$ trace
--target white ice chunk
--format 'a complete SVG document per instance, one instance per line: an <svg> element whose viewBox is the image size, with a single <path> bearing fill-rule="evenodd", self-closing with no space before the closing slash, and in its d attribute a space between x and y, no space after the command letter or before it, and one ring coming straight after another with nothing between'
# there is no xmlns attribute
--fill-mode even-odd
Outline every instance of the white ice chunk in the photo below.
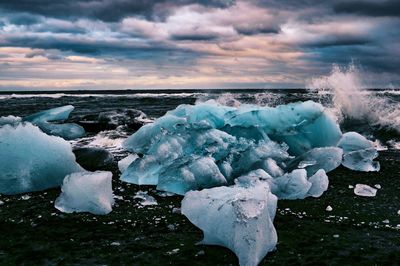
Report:
<svg viewBox="0 0 400 266"><path fill-rule="evenodd" d="M64 106L43 111L24 117L23 121L27 121L32 123L36 125L46 133L52 135L59 136L69 140L78 138L84 136L85 132L84 128L77 124L73 123L54 124L49 122L59 121L63 121L67 119L74 108L71 104L66 106Z"/></svg>
<svg viewBox="0 0 400 266"><path fill-rule="evenodd" d="M376 189L364 184L356 184L356 185L354 189L354 193L359 196L370 197L375 197L377 192L377 189Z"/></svg>
<svg viewBox="0 0 400 266"><path fill-rule="evenodd" d="M99 215L104 215L111 212L114 201L112 187L112 173L104 171L97 171L95 172L84 172L71 174L65 177L62 187L62 192L55 202L55 207L62 212L68 213L77 212L88 212Z"/></svg>
<svg viewBox="0 0 400 266"><path fill-rule="evenodd" d="M363 136L355 132L349 132L342 135L344 136L342 138L338 143L338 147L342 148L344 152L343 160L342 164L346 167L353 170L362 171L379 171L380 167L379 162L375 162L373 161L378 155L377 151L372 142L368 140Z"/></svg>
<svg viewBox="0 0 400 266"><path fill-rule="evenodd" d="M84 171L77 163L70 144L61 138L47 135L42 132L39 128L29 123L23 123L16 126L7 125L0 127L0 193L5 194L16 194L34 191L41 191L52 187L56 187L61 185L65 176L74 172Z"/></svg>
<svg viewBox="0 0 400 266"><path fill-rule="evenodd" d="M146 192L147 191L139 191L135 194L134 199L139 199L141 200L140 203L143 207L144 206L158 205L157 200Z"/></svg>
<svg viewBox="0 0 400 266"><path fill-rule="evenodd" d="M267 183L258 181L255 185L243 186L239 184L231 187L220 187L198 191L191 191L185 194L182 204L182 212L192 223L200 228L204 234L204 238L201 243L209 245L220 245L228 248L236 254L239 260L240 266L256 266L266 254L274 249L277 243L277 235L273 223L277 205L277 198L271 194Z"/></svg>

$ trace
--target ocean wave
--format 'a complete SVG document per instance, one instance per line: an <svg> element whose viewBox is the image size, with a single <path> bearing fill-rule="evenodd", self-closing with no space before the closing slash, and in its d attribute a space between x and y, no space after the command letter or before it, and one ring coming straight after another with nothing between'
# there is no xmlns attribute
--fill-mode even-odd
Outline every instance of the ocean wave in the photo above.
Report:
<svg viewBox="0 0 400 266"><path fill-rule="evenodd" d="M313 78L309 86L312 91L317 92L321 95L321 100L325 102L331 102L339 115L338 119L342 120L346 119L364 121L369 124L381 128L391 129L400 133L400 103L392 101L390 98L378 94L396 94L400 92L394 90L376 91L363 89L364 87L361 75L354 65L350 65L347 69L343 69L336 65L334 65L330 75Z"/></svg>

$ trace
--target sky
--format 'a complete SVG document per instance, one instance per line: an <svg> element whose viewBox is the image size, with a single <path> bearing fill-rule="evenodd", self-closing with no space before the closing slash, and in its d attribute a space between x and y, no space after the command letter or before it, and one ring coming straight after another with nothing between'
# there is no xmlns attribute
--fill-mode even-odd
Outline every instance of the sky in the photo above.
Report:
<svg viewBox="0 0 400 266"><path fill-rule="evenodd" d="M334 64L344 67L354 63L363 75L365 87L398 87L400 83L400 0L336 0L328 1L306 0L171 0L0 0L0 90L67 90L222 88L292 88L305 87L311 78L329 74Z"/></svg>

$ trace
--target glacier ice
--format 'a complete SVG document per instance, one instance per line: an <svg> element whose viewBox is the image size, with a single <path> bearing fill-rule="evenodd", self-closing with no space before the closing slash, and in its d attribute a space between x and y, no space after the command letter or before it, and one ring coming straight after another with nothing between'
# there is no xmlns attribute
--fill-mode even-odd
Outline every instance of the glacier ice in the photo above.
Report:
<svg viewBox="0 0 400 266"><path fill-rule="evenodd" d="M363 136L358 133L354 132L346 132L342 137L338 144L338 147L342 148L344 153L342 165L350 169L360 171L379 171L380 167L379 162L372 161L378 156L378 153L372 142L368 140Z"/></svg>
<svg viewBox="0 0 400 266"><path fill-rule="evenodd" d="M126 168L121 177L122 181L143 185L157 185L158 189L181 194L193 189L198 189L221 185L233 184L234 179L253 170L262 169L274 177L282 176L287 169L287 163L295 156L310 152L302 159L317 158L319 162L306 168L310 176L314 174L321 168L329 171L337 167L337 158L341 156L339 148L325 148L328 150L318 150L313 148L336 146L342 135L340 129L334 120L326 113L321 105L312 101L302 102L279 106L275 108L250 105L242 105L236 108L221 105L211 100L204 103L193 105L181 105L155 121L154 123L145 125L127 139L123 144L126 150L141 155ZM292 170L298 167L299 161L296 166L291 165ZM208 169L203 168L206 163ZM328 158L323 157L329 153Z"/></svg>
<svg viewBox="0 0 400 266"><path fill-rule="evenodd" d="M65 139L69 140L78 138L84 136L85 132L84 128L77 124L73 123L65 123L61 124L57 123L50 123L53 122L57 122L67 120L70 114L74 108L71 104L66 106L64 106L42 111L28 116L23 118L23 121L27 121L38 126L42 130L46 133L52 135L59 136Z"/></svg>
<svg viewBox="0 0 400 266"><path fill-rule="evenodd" d="M89 212L93 214L102 215L109 214L112 210L112 206L114 203L112 187L112 173L105 171L97 171L95 172L86 172L74 173L67 176L65 178L61 189L62 191L60 195L55 202L55 207L62 212L68 213L77 212Z"/></svg>
<svg viewBox="0 0 400 266"><path fill-rule="evenodd" d="M199 227L204 233L204 238L200 243L210 245L220 245L228 248L236 254L239 260L240 265L253 266L257 265L266 254L274 249L277 243L277 235L273 223L277 206L277 197L270 193L268 183L253 180L253 182L238 182L234 186L226 187L218 187L196 191L190 191L186 193L182 203L181 209L183 214L195 225Z"/></svg>
<svg viewBox="0 0 400 266"><path fill-rule="evenodd" d="M39 191L54 187L60 186L65 176L74 172L78 172L84 170L77 164L70 144L64 140L58 137L46 135L37 127L29 123L21 123L17 125L5 125L0 127L0 193L5 194L16 194L34 191Z"/></svg>

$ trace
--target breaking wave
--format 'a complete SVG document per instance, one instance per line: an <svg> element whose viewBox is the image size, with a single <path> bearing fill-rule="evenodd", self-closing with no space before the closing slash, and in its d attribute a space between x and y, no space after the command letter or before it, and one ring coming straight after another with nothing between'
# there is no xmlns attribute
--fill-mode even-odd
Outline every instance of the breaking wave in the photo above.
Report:
<svg viewBox="0 0 400 266"><path fill-rule="evenodd" d="M352 64L345 68L341 68L337 65L334 65L330 74L326 76L322 76L311 80L309 87L312 91L317 91L323 101L326 101L333 106L340 121L347 120L355 120L365 122L372 126L375 126L381 129L389 129L394 130L400 133L400 107L398 102L394 102L384 94L398 94L399 92L394 90L386 91L375 91L365 89L361 74L355 66Z"/></svg>

